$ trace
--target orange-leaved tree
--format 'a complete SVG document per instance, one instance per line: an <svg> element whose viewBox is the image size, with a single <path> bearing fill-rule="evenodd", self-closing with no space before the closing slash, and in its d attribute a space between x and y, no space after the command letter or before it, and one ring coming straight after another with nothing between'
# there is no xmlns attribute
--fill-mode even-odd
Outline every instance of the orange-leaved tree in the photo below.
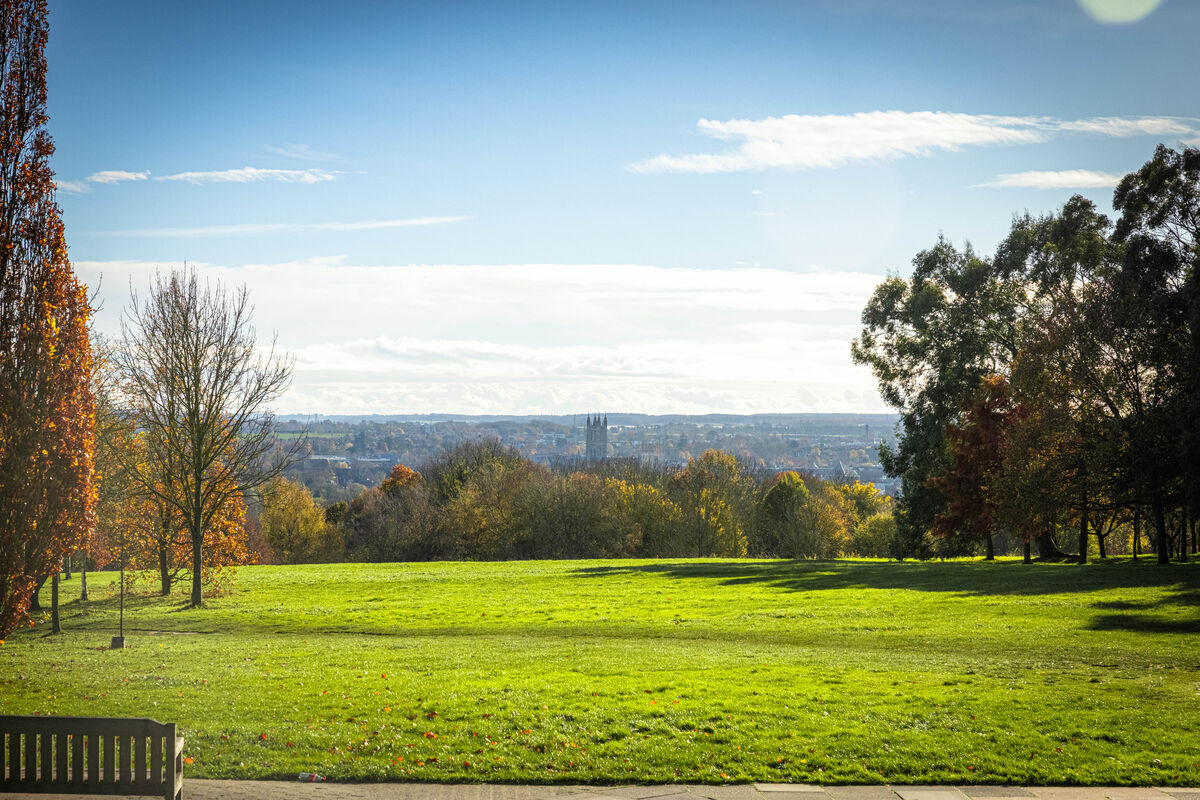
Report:
<svg viewBox="0 0 1200 800"><path fill-rule="evenodd" d="M22 622L36 588L58 570L63 559L93 522L92 462L94 401L90 386L89 305L85 289L71 269L48 160L54 148L46 127L45 49L47 25L45 0L0 0L0 638Z"/></svg>

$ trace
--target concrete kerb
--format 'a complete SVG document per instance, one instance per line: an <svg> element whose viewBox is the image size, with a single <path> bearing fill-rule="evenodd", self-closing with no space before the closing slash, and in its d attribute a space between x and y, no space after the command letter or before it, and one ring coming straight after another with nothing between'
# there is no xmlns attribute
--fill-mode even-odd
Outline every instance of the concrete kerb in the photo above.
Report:
<svg viewBox="0 0 1200 800"><path fill-rule="evenodd" d="M308 783L285 781L252 781L185 779L184 793L189 800L555 800L560 797L575 800L688 800L696 798L707 800L984 800L1025 797L1041 800L1200 800L1200 787L1039 787L991 786L820 786L804 784L763 783L713 786L692 785L546 786L486 784L428 784L378 783L374 784ZM4 794L14 800L73 800L80 795Z"/></svg>

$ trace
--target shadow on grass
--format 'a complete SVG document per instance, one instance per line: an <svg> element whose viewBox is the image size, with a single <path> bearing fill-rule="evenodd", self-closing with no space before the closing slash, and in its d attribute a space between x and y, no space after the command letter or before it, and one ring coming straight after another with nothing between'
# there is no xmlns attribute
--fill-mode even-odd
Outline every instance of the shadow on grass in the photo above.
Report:
<svg viewBox="0 0 1200 800"><path fill-rule="evenodd" d="M1083 565L1056 563L1025 564L1014 561L984 562L951 562L747 561L700 560L582 567L574 573L579 577L600 577L623 574L657 574L680 579L696 578L715 579L723 586L759 584L786 591L812 591L858 589L898 589L986 596L1059 594L1151 587L1171 587L1176 593L1153 605L1200 605L1200 565L1152 565L1147 562L1134 563L1127 560ZM1153 606L1117 600L1097 604L1098 608L1129 610Z"/></svg>
<svg viewBox="0 0 1200 800"><path fill-rule="evenodd" d="M1156 615L1132 614L1109 614L1095 617L1088 626L1088 629L1098 631L1118 631L1169 634L1191 634L1200 633L1200 619L1183 619L1167 618Z"/></svg>

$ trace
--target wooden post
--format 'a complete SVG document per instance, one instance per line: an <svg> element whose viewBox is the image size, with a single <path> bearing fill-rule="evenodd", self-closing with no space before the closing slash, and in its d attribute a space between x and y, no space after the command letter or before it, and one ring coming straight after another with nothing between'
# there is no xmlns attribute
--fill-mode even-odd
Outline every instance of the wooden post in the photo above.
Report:
<svg viewBox="0 0 1200 800"><path fill-rule="evenodd" d="M52 578L52 599L51 603L52 607L51 611L52 633L61 633L59 605L59 588L60 576L57 567Z"/></svg>

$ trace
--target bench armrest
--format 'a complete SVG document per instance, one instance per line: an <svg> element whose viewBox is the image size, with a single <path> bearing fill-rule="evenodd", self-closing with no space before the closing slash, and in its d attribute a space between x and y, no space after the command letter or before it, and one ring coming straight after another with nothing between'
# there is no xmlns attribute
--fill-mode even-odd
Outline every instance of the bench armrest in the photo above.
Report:
<svg viewBox="0 0 1200 800"><path fill-rule="evenodd" d="M185 739L181 737L176 737L175 742L175 756L179 756L182 752L184 748L185 744Z"/></svg>

